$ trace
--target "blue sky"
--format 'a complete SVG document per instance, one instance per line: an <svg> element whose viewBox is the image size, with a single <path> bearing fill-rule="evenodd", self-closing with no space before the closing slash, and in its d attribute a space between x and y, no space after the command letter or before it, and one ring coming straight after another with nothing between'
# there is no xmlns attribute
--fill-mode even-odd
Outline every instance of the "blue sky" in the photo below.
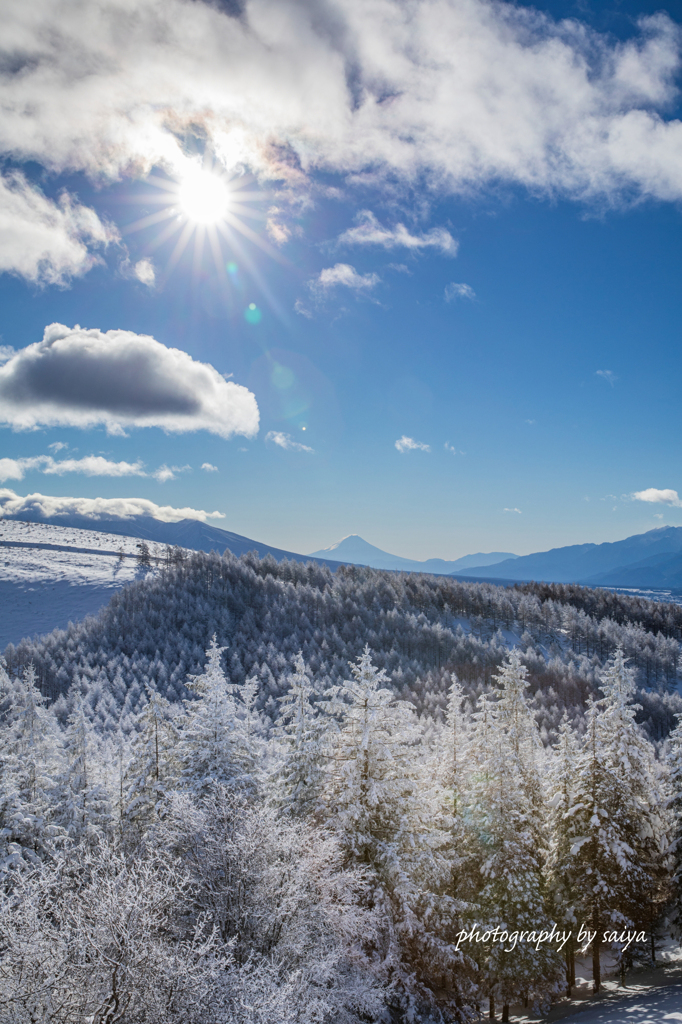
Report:
<svg viewBox="0 0 682 1024"><path fill-rule="evenodd" d="M452 0L426 0L412 25L396 0L358 9L348 0L328 4L248 2L237 19L225 7L174 0L162 10L172 28L164 45L146 25L156 5L140 0L131 42L102 3L91 4L89 26L65 0L30 12L12 3L0 144L5 155L0 195L0 326L5 362L0 374L1 466L6 510L20 510L24 496L41 493L52 511L73 506L61 499L100 499L99 511L119 511L121 498L153 502L168 516L219 512L214 524L293 551L313 551L351 532L407 558L455 557L477 550L531 551L572 543L613 540L665 524L682 525L680 458L680 199L682 195L682 126L679 121L679 5L663 18L652 5L513 7ZM60 42L54 52L43 23L58 17ZM41 343L47 325L65 325ZM157 212L166 219L139 226Z"/></svg>

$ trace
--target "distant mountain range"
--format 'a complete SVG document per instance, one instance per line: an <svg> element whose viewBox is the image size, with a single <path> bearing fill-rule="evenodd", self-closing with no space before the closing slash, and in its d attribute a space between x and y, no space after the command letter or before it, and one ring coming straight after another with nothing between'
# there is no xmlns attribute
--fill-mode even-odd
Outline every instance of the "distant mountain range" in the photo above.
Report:
<svg viewBox="0 0 682 1024"><path fill-rule="evenodd" d="M76 515L43 517L38 514L22 513L21 520L140 538L153 542L198 550L223 552L228 549L237 556L255 550L261 558L270 553L277 561L285 558L300 561L315 560L335 569L342 564L358 564L386 570L459 575L480 579L577 583L591 587L606 586L682 589L682 527L662 527L612 543L573 545L520 556L506 552L477 553L450 560L436 558L420 561L390 554L354 535L347 536L336 543L307 555L280 549L193 519L170 523L146 516L99 519Z"/></svg>
<svg viewBox="0 0 682 1024"><path fill-rule="evenodd" d="M478 553L464 556L452 561L434 558L423 561L413 560L390 554L367 542L357 535L350 535L326 548L310 553L312 558L332 558L345 563L364 565L380 569L431 573L444 575L467 570L471 566L483 566L508 560L514 560L518 556L507 552Z"/></svg>
<svg viewBox="0 0 682 1024"><path fill-rule="evenodd" d="M593 587L601 586L682 588L682 527L661 527L617 542L568 546L506 560L493 564L483 561L466 569L467 576L524 581L530 580L552 582L577 583Z"/></svg>

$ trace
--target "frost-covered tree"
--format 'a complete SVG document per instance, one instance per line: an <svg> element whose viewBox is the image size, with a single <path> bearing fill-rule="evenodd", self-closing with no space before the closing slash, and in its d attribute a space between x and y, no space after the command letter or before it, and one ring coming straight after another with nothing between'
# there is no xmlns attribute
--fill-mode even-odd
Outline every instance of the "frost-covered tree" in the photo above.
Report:
<svg viewBox="0 0 682 1024"><path fill-rule="evenodd" d="M511 657L498 678L502 686L500 700L492 701L483 694L474 717L474 725L470 755L470 776L467 811L477 839L480 877L477 896L485 929L500 928L509 932L549 930L550 925L545 903L543 878L542 810L538 800L539 784L532 758L535 746L531 730L536 727L524 694L525 678L517 659ZM503 1020L508 1019L509 1004L520 998L536 1000L546 999L556 982L561 962L549 946L519 943L512 952L502 943L492 942L476 951L492 1018L497 999L503 1003Z"/></svg>
<svg viewBox="0 0 682 1024"><path fill-rule="evenodd" d="M5 870L53 853L54 843L63 833L55 821L58 796L57 779L62 763L62 747L58 724L37 686L33 666L29 665L14 688L11 702L0 725L0 814L0 835L2 861Z"/></svg>
<svg viewBox="0 0 682 1024"><path fill-rule="evenodd" d="M93 842L102 832L108 830L112 820L110 796L102 777L102 761L99 743L82 697L78 695L75 700L72 712L68 717L63 739L64 766L58 780L59 804L57 810L57 820L73 840Z"/></svg>
<svg viewBox="0 0 682 1024"><path fill-rule="evenodd" d="M447 890L451 876L449 837L433 822L431 814L435 801L420 784L417 743L419 735L414 709L386 688L387 675L373 664L368 645L351 668L353 677L331 692L330 711L338 717L339 728L332 740L329 777L324 796L329 824L339 838L350 862L365 867L373 882L373 902L383 924L376 945L393 1006L409 1016L417 1013L420 1005L435 1001L434 989L461 967L466 957L455 950L453 941L459 907ZM461 998L460 990L451 991L453 1001Z"/></svg>
<svg viewBox="0 0 682 1024"><path fill-rule="evenodd" d="M168 794L177 781L178 773L178 751L179 735L176 709L152 687L147 686L148 700L136 720L137 732L132 743L131 754L126 773L126 792L124 808L124 819L127 827L133 826L138 833L142 833L162 815Z"/></svg>
<svg viewBox="0 0 682 1024"><path fill-rule="evenodd" d="M237 704L232 693L232 685L228 681L221 665L221 658L225 648L219 647L214 634L206 654L207 660L202 674L190 678L188 685L198 697L185 702L186 714L182 727L178 753L180 761L180 785L188 788L197 795L204 796L219 784L250 790L255 786L255 759L248 741L244 719L238 715Z"/></svg>
<svg viewBox="0 0 682 1024"><path fill-rule="evenodd" d="M593 985L595 992L601 988L601 949L603 932L621 932L623 928L653 927L649 902L656 896L658 871L665 845L665 804L651 746L634 719L638 706L632 703L635 690L633 675L620 648L601 676L602 699L589 701L586 716L587 724L581 752L577 762L571 806L568 811L574 836L571 852L574 857L573 888L578 896L582 917L588 920L596 936L592 944ZM615 954L620 958L620 946L616 943L611 945ZM625 971L627 962L621 957L621 971Z"/></svg>
<svg viewBox="0 0 682 1024"><path fill-rule="evenodd" d="M320 690L313 682L300 651L294 661L294 671L288 678L289 689L284 695L278 698L281 710L275 725L274 733L281 745L281 753L274 773L272 790L274 802L286 813L296 816L310 815L319 808L320 797L326 775L326 757L325 740L330 728L330 716L321 714L319 705L311 702L321 696Z"/></svg>
<svg viewBox="0 0 682 1024"><path fill-rule="evenodd" d="M548 882L549 908L557 923L573 933L565 947L567 993L570 999L572 988L575 984L575 936L579 920L579 897L575 890L575 861L573 849L576 838L576 833L572 810L574 806L573 797L580 743L568 715L564 712L548 773L548 818L549 848L546 867Z"/></svg>

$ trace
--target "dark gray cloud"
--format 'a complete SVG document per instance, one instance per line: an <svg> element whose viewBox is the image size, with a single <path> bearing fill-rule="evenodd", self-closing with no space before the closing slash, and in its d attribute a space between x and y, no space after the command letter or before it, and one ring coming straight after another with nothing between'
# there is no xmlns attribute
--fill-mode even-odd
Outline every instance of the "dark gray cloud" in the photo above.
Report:
<svg viewBox="0 0 682 1024"><path fill-rule="evenodd" d="M255 396L244 387L227 380L208 364L196 362L185 352L165 346L151 337L123 330L103 331L53 324L46 328L42 341L14 353L0 369L0 420L22 430L44 425L92 426L100 423L116 434L126 427L158 426L169 432L206 430L227 438L236 433L251 437L258 431L259 415Z"/></svg>

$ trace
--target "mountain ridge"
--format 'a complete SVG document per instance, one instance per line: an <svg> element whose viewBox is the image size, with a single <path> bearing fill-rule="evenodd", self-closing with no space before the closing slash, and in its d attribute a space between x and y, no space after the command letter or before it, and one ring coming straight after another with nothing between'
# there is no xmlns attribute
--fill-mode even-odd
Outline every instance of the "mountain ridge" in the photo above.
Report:
<svg viewBox="0 0 682 1024"><path fill-rule="evenodd" d="M359 565L367 565L374 568L398 571L427 572L438 574L450 574L455 571L467 569L471 565L488 563L475 561L479 558L494 561L502 558L513 561L517 556L507 552L478 553L464 556L454 560L447 560L439 558L433 558L422 561L406 558L388 553L366 541L358 535L350 534L326 548L314 552L308 557L331 557L333 552L338 552L344 561Z"/></svg>
<svg viewBox="0 0 682 1024"><path fill-rule="evenodd" d="M494 563L471 566L466 570L468 575L480 578L503 578L520 582L532 580L561 583L574 583L590 586L657 586L682 587L682 527L660 527L613 542L580 544L556 548Z"/></svg>

